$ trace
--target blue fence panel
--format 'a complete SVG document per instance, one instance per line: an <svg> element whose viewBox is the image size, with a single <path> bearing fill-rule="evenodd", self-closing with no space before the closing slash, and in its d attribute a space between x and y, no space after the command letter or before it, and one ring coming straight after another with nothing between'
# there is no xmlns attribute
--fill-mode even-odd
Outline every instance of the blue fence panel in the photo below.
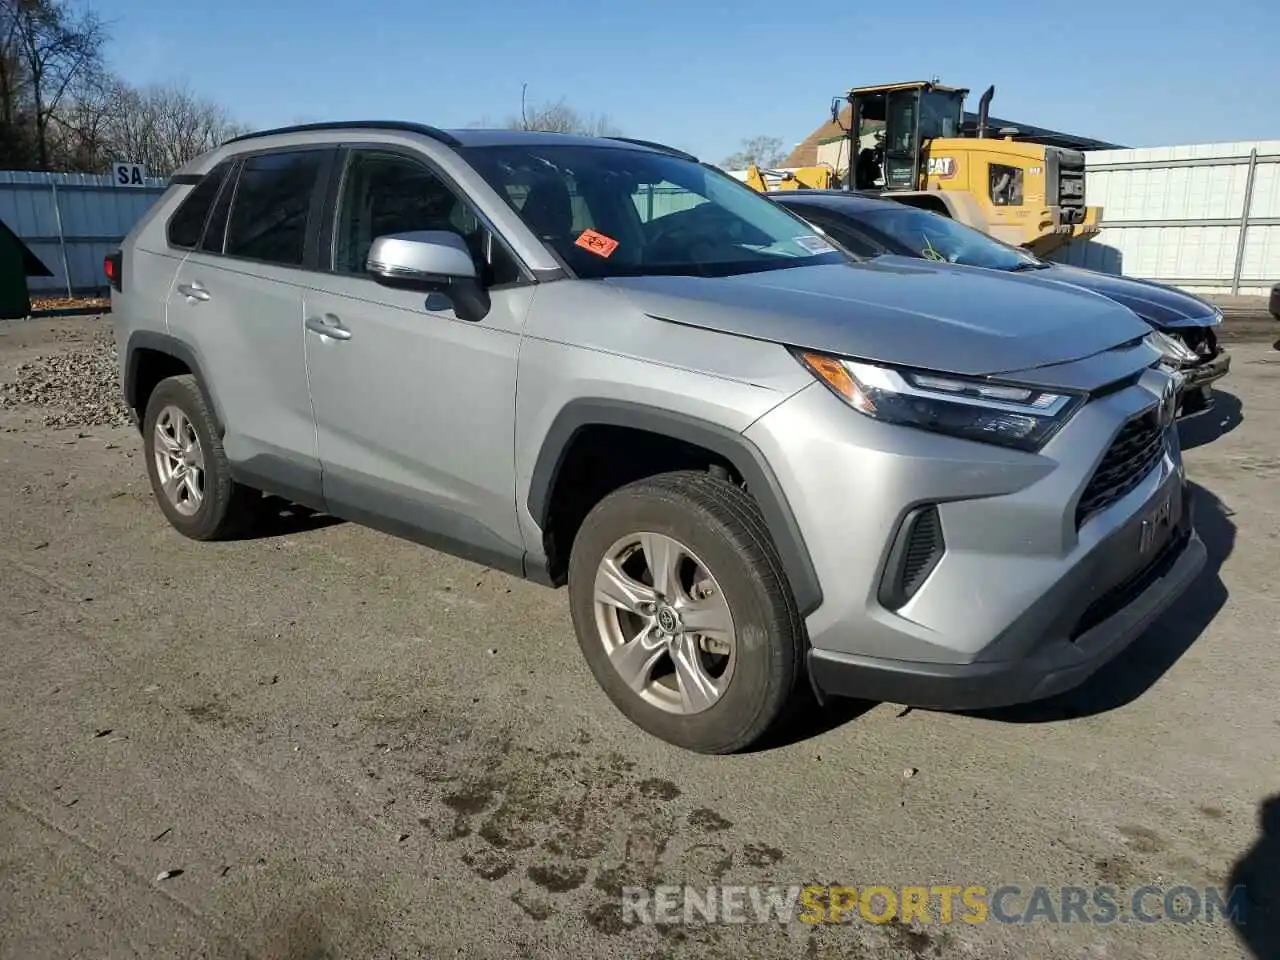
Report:
<svg viewBox="0 0 1280 960"><path fill-rule="evenodd" d="M96 292L104 289L103 260L167 189L167 180L149 177L144 187L118 187L109 175L0 171L0 218L53 273L51 277L30 277L29 286L34 295L65 295Z"/></svg>

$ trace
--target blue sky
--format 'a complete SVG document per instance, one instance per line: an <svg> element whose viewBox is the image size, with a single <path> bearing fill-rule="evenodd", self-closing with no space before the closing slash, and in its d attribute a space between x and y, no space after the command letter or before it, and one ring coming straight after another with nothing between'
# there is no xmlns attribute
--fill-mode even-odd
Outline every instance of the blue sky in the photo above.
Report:
<svg viewBox="0 0 1280 960"><path fill-rule="evenodd" d="M225 104L239 120L258 127L321 119L398 118L450 126L500 121L518 111L522 83L528 82L531 101L565 99L582 113L606 113L626 135L665 141L717 162L749 135L777 136L789 147L826 118L831 97L853 85L932 77L970 89L969 109L988 84L996 84L993 115L1135 146L1280 138L1280 3L1275 0L1115 0L882 3L709 2L705 0L594 3L554 0L533 3L435 2L428 0L217 0L195 15L193 4L166 0L97 0L96 6L113 24L108 55L115 70L134 83L177 81ZM914 9L916 27L875 30Z"/></svg>

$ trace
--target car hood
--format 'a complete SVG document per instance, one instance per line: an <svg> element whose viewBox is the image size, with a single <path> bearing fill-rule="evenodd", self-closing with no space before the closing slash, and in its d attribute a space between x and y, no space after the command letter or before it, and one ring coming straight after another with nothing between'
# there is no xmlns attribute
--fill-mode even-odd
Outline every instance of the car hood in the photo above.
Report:
<svg viewBox="0 0 1280 960"><path fill-rule="evenodd" d="M1213 305L1195 296L1157 282L1116 276L1063 264L1052 264L1046 268L1034 272L1043 278L1062 281L1106 296L1129 308L1151 324L1160 328L1197 327L1212 326L1221 322L1221 314Z"/></svg>
<svg viewBox="0 0 1280 960"><path fill-rule="evenodd" d="M1094 293L1026 274L1006 274L903 257L882 257L869 262L805 266L719 278L676 276L619 277L603 281L628 295L638 309L658 319L845 356L956 374L985 375L1020 371L1079 360L1145 336L1151 328L1125 307Z"/></svg>

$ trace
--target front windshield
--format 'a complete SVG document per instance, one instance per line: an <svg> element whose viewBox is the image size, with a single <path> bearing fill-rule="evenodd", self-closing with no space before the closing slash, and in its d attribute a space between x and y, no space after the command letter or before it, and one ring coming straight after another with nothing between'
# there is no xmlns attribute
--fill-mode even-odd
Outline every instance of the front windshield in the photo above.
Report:
<svg viewBox="0 0 1280 960"><path fill-rule="evenodd" d="M532 231L580 278L661 274L719 276L814 264L847 263L851 259L815 233L804 221L734 179L697 163L661 153L596 145L547 145L533 143L463 148L467 161L502 195Z"/></svg>
<svg viewBox="0 0 1280 960"><path fill-rule="evenodd" d="M947 217L925 210L904 205L892 204L858 212L858 218L873 229L904 245L923 258L979 267L1009 271L1038 266L1042 262L1028 253L1004 244L981 232Z"/></svg>

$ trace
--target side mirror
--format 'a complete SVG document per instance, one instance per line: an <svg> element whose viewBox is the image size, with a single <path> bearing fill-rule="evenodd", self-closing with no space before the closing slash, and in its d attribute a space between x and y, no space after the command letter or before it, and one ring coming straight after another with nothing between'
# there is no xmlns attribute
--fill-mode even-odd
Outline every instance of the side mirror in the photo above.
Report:
<svg viewBox="0 0 1280 960"><path fill-rule="evenodd" d="M400 285L423 286L432 290L455 279L472 280L477 279L477 271L469 249L461 236L447 231L414 231L377 237L372 243L365 267L376 279Z"/></svg>
<svg viewBox="0 0 1280 960"><path fill-rule="evenodd" d="M447 231L413 231L376 237L371 246L366 261L366 271L379 283L387 286L441 294L451 302L454 312L462 319L474 322L484 318L490 307L489 296L482 283L469 247L460 235Z"/></svg>

